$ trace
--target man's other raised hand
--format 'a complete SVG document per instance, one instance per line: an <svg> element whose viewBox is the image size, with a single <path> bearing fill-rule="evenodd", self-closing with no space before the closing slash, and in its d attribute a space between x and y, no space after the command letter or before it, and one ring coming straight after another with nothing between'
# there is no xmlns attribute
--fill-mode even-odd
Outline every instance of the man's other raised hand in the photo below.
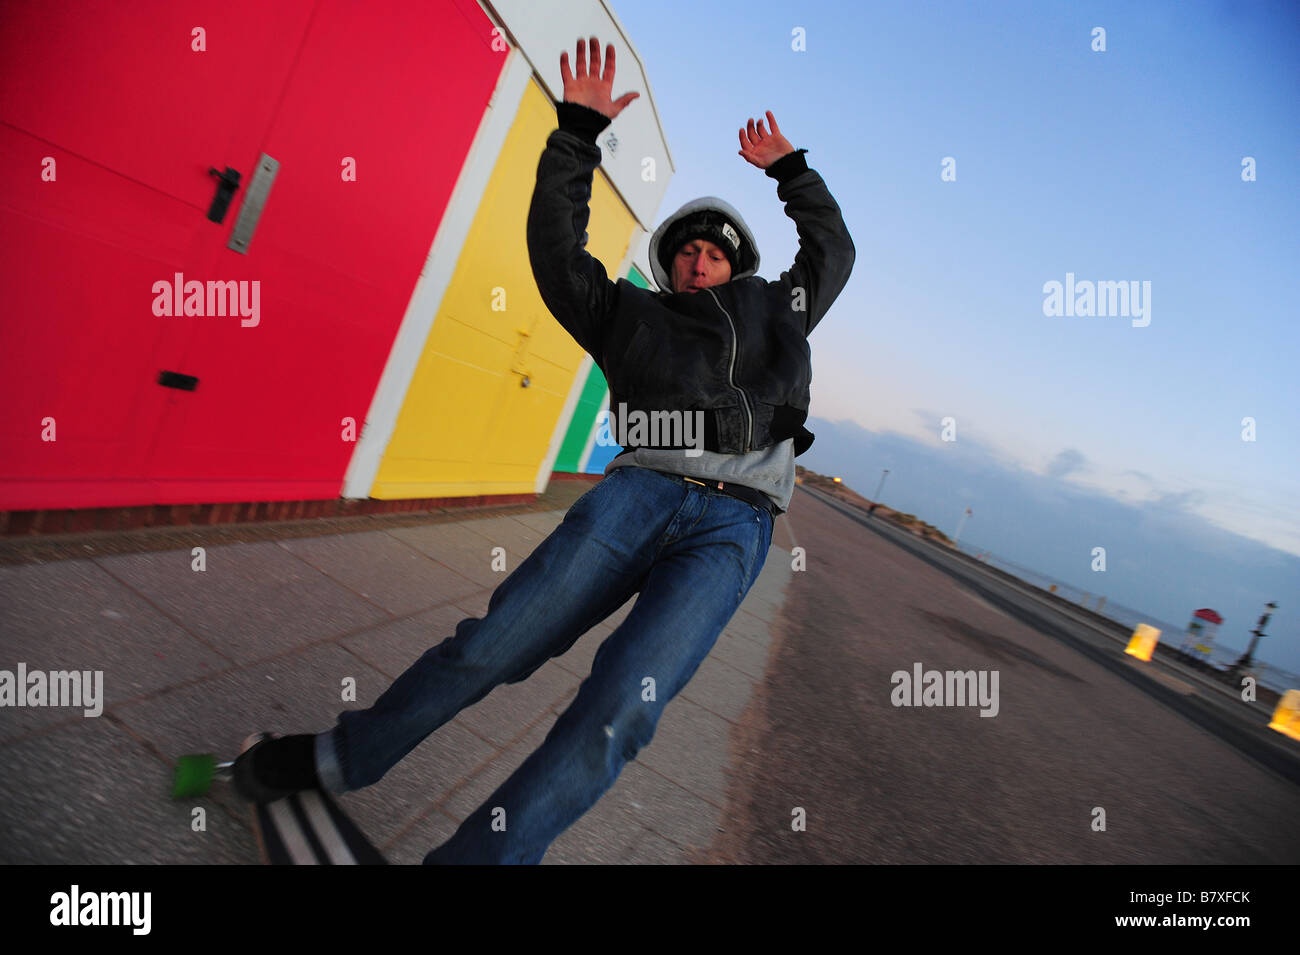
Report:
<svg viewBox="0 0 1300 955"><path fill-rule="evenodd" d="M739 130L739 135L741 148L739 154L753 165L764 170L781 158L795 151L789 141L781 134L773 113L769 109L766 113L767 121L770 125L770 131L765 128L762 119L756 124L753 118L749 118L747 128L743 127Z"/></svg>

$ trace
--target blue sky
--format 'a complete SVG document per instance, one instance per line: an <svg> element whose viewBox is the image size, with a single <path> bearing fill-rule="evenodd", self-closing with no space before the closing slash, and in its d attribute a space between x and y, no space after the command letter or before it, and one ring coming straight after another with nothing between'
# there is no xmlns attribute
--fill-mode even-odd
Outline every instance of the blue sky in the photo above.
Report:
<svg viewBox="0 0 1300 955"><path fill-rule="evenodd" d="M700 195L718 195L738 206L759 238L762 276L774 279L793 259L798 240L769 180L738 156L737 128L769 108L839 201L858 250L853 278L811 340L814 372L811 414L942 449L940 418L955 417L957 436L998 467L1037 474L1067 490L1174 513L1300 556L1300 419L1294 362L1300 354L1300 7L1281 3L827 3L611 1L645 66L676 166L659 217ZM1127 317L1047 317L1043 284L1077 280L1151 282L1150 325L1136 328ZM1300 619L1295 592L1278 595L1277 625ZM936 514L961 497L981 516L972 488L954 488L952 502L933 501ZM1254 157L1257 181L1242 181L1242 158ZM956 181L941 181L943 158L955 159ZM1093 28L1105 28L1106 51L1093 51ZM1255 420L1256 441L1241 440L1246 417ZM791 49L794 29L804 30L806 51ZM634 121L638 100L615 123Z"/></svg>

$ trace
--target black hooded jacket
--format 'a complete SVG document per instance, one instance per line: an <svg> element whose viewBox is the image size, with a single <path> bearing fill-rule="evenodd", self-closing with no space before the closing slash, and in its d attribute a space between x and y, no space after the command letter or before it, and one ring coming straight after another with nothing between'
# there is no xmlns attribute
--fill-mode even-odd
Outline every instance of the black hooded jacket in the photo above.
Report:
<svg viewBox="0 0 1300 955"><path fill-rule="evenodd" d="M611 420L625 406L628 412L704 411L704 450L742 455L793 437L796 456L808 450L814 435L804 427L810 400L811 363L807 338L847 283L856 252L839 209L818 172L807 168L801 149L779 160L764 171L778 182L777 194L796 225L800 248L792 268L774 282L743 272L726 283L697 292L647 291L622 278L612 283L601 263L585 251L593 173L602 156L595 137L611 121L583 105L559 103L559 128L550 135L538 164L537 179L527 221L527 240L533 274L545 306L603 370L611 391Z"/></svg>

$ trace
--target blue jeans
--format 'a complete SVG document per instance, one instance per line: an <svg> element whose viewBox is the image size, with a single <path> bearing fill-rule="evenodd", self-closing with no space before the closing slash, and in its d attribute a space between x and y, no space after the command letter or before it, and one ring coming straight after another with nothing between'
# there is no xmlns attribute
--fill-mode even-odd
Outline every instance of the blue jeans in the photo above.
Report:
<svg viewBox="0 0 1300 955"><path fill-rule="evenodd" d="M571 506L562 523L495 589L485 617L461 620L453 636L424 653L369 709L342 712L337 728L316 738L317 770L326 788L339 792L373 784L432 732L500 684L520 682L639 592L640 596L623 622L598 648L589 676L539 748L460 826L452 838L426 856L425 863L538 863L551 843L612 786L624 766L649 742L666 705L688 683L760 573L771 542L772 514L711 488L641 467L627 466L612 471Z"/></svg>

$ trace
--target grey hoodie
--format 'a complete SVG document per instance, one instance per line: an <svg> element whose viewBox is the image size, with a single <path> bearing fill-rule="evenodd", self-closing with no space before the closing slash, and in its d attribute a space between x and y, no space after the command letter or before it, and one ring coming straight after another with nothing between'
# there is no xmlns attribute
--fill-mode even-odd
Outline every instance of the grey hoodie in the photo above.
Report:
<svg viewBox="0 0 1300 955"><path fill-rule="evenodd" d="M651 236L648 252L653 276L660 290L672 291L672 279L660 263L661 241L678 221L701 210L719 211L735 224L750 251L748 267L739 271L734 270L730 280L735 281L756 274L760 258L755 238L738 210L720 198L709 196L691 200L662 222ZM671 255L678 250L668 250Z"/></svg>

